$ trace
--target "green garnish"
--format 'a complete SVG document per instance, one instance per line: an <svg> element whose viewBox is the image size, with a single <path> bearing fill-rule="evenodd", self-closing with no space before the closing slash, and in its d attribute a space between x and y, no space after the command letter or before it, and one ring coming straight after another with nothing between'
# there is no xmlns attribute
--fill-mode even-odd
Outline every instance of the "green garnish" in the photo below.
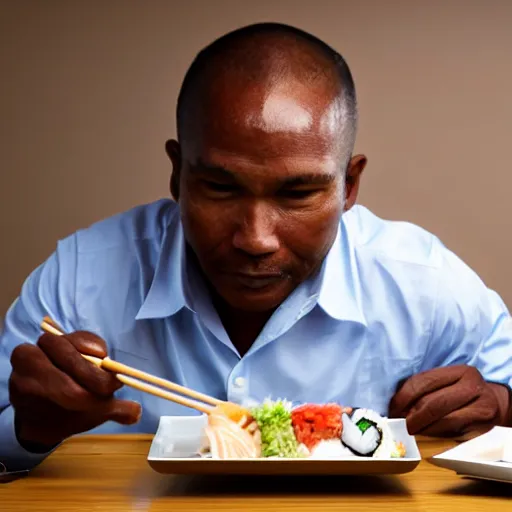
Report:
<svg viewBox="0 0 512 512"><path fill-rule="evenodd" d="M374 426L375 428L376 424L375 423L365 418L361 418L356 424L356 425L360 430L363 434L371 427Z"/></svg>
<svg viewBox="0 0 512 512"><path fill-rule="evenodd" d="M291 408L289 403L285 401L275 401L265 400L262 404L252 409L251 414L256 421L260 430L262 446L262 457L271 457L296 458L301 457L298 450L299 446L296 439L292 424L291 415Z"/></svg>

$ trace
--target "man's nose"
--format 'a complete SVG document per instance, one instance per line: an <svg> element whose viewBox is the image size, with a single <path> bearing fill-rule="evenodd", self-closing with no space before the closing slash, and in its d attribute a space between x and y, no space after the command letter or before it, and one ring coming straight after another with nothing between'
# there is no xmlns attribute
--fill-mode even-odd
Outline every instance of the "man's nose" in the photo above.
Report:
<svg viewBox="0 0 512 512"><path fill-rule="evenodd" d="M250 204L244 209L233 237L233 246L238 249L252 256L262 256L276 252L279 248L279 240L276 233L277 221L275 213L272 207L263 203L255 203Z"/></svg>

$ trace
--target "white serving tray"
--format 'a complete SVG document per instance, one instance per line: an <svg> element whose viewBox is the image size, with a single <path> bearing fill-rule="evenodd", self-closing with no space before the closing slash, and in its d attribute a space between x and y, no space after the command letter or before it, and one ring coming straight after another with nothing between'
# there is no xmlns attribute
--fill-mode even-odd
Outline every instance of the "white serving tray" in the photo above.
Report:
<svg viewBox="0 0 512 512"><path fill-rule="evenodd" d="M151 445L148 457L149 464L157 472L167 474L233 474L256 475L291 475L298 474L319 475L400 474L413 471L422 459L414 437L408 434L405 419L397 419L387 420L396 441L404 443L406 450L406 458L377 459L360 457L320 459L247 459L221 460L194 456L203 442L203 429L207 421L206 416L191 416L189 417L161 417L158 429Z"/></svg>
<svg viewBox="0 0 512 512"><path fill-rule="evenodd" d="M512 428L496 427L489 432L471 440L463 443L452 449L430 458L429 462L437 466L452 470L465 477L512 483Z"/></svg>

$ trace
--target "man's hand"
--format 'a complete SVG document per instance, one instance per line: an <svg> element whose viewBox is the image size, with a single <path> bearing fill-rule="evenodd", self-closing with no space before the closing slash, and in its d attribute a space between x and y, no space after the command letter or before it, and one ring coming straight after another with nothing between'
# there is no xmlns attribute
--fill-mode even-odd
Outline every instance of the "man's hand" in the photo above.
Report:
<svg viewBox="0 0 512 512"><path fill-rule="evenodd" d="M16 434L21 445L30 451L45 452L65 439L75 434L87 431L109 420L127 425L135 423L139 420L141 412L140 405L134 402L115 399L112 394L123 385L113 375L99 368L82 357L81 353L102 358L107 356L106 344L102 339L88 332L75 332L64 336L45 334L40 337L36 345L24 344L17 346L11 356L12 372L9 383L10 402L14 409Z"/></svg>
<svg viewBox="0 0 512 512"><path fill-rule="evenodd" d="M410 377L398 390L390 402L389 417L405 417L410 435L418 434L439 437L458 437L467 438L484 432L496 425L505 425L508 421L510 405L509 390L503 385L485 382L478 370L471 366L460 365L430 370Z"/></svg>

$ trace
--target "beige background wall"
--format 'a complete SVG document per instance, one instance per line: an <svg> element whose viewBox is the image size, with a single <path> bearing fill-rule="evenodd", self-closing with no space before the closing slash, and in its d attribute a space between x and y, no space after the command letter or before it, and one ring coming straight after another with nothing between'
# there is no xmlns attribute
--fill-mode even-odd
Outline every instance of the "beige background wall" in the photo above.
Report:
<svg viewBox="0 0 512 512"><path fill-rule="evenodd" d="M212 39L240 25L263 20L284 21L318 34L345 55L355 75L360 100L361 128L357 148L370 156L361 201L382 216L413 221L436 233L512 305L512 277L509 272L512 244L509 199L512 188L512 2L505 0L351 0L201 0L74 0L0 0L0 318L17 294L24 277L52 251L58 238L111 214L166 195L169 169L162 146L166 138L174 134L174 105L180 81L194 54Z"/></svg>

